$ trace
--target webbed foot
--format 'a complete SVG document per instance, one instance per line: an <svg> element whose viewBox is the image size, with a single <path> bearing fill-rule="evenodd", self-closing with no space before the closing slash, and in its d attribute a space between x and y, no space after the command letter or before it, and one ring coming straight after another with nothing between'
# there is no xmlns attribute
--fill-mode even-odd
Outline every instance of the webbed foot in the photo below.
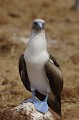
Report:
<svg viewBox="0 0 79 120"><path fill-rule="evenodd" d="M30 102L33 103L35 103L33 102L37 100L33 98L30 98L26 100L22 102L21 103L21 104L24 103Z"/></svg>
<svg viewBox="0 0 79 120"><path fill-rule="evenodd" d="M46 101L35 101L34 103L35 109L42 113L46 113L48 110L48 105Z"/></svg>

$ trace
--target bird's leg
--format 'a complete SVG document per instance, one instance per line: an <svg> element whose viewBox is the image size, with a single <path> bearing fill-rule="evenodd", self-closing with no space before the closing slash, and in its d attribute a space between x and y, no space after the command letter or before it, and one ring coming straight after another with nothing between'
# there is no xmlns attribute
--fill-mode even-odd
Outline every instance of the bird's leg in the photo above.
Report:
<svg viewBox="0 0 79 120"><path fill-rule="evenodd" d="M46 97L44 100L44 102L47 102L48 98L48 93Z"/></svg>
<svg viewBox="0 0 79 120"><path fill-rule="evenodd" d="M32 91L32 98L30 98L26 101L31 102L33 103L36 99L35 96L35 91L36 90Z"/></svg>
<svg viewBox="0 0 79 120"><path fill-rule="evenodd" d="M35 109L42 113L46 113L48 110L48 106L47 102L48 98L48 93L44 101L34 101L34 103Z"/></svg>
<svg viewBox="0 0 79 120"><path fill-rule="evenodd" d="M26 103L29 102L34 103L34 101L36 101L35 95L35 91L36 90L32 91L32 98L30 98L22 102L22 103Z"/></svg>
<svg viewBox="0 0 79 120"><path fill-rule="evenodd" d="M32 91L32 95L33 99L37 99L35 97L35 91Z"/></svg>

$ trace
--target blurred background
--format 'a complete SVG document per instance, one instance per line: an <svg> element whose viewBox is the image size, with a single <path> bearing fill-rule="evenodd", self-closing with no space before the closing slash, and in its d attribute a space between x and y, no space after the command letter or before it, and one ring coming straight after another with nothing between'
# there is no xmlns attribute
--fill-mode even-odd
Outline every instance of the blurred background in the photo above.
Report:
<svg viewBox="0 0 79 120"><path fill-rule="evenodd" d="M61 67L63 75L64 83L64 88L62 94L62 115L64 120L78 120L79 118L79 4L79 0L27 0L0 0L0 111L2 111L6 108L10 107L10 108L15 106L25 99L27 99L31 95L24 87L20 79L18 69L18 61L19 57L23 52L27 46L28 38L30 34L31 30L31 27L33 19L37 18L41 18L45 20L46 24L46 34L48 46L48 50L57 60Z"/></svg>

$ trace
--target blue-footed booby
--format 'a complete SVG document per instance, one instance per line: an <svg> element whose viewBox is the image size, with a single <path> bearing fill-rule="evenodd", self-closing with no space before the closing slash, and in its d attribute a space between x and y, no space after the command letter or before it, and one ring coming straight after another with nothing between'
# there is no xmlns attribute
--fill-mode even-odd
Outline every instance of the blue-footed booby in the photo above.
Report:
<svg viewBox="0 0 79 120"><path fill-rule="evenodd" d="M46 40L45 31L45 21L41 19L34 19L32 24L32 28L31 35L30 35L28 44L26 49L22 55L20 56L19 61L19 71L21 79L26 89L32 92L32 97L25 101L23 102L32 102L37 110L43 113L46 113L48 110L48 106L52 108L54 111L60 115L61 115L61 93L63 86L63 82L62 73L59 65L55 58L50 54L48 53Z"/></svg>

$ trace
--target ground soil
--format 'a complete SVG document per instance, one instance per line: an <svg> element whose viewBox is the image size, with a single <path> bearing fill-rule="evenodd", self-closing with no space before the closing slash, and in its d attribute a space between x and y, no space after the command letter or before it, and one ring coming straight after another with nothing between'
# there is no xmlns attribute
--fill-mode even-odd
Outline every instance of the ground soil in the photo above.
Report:
<svg viewBox="0 0 79 120"><path fill-rule="evenodd" d="M25 41L30 34L32 21L35 18L43 18L46 22L46 35L48 39L51 38L48 41L49 46L48 47L49 52L56 58L60 65L62 70L64 82L64 88L62 94L62 114L63 120L78 120L79 118L79 12L73 9L74 1L75 0L39 0L41 1L33 0L29 0L28 2L25 0L12 0L14 1L8 0L0 0L0 111L3 111L5 108L17 106L21 101L30 97L31 93L28 92L24 87L20 79L18 69L18 60L20 55L25 49L27 45L21 43L21 44L16 44L16 42L18 43L20 39Z"/></svg>

